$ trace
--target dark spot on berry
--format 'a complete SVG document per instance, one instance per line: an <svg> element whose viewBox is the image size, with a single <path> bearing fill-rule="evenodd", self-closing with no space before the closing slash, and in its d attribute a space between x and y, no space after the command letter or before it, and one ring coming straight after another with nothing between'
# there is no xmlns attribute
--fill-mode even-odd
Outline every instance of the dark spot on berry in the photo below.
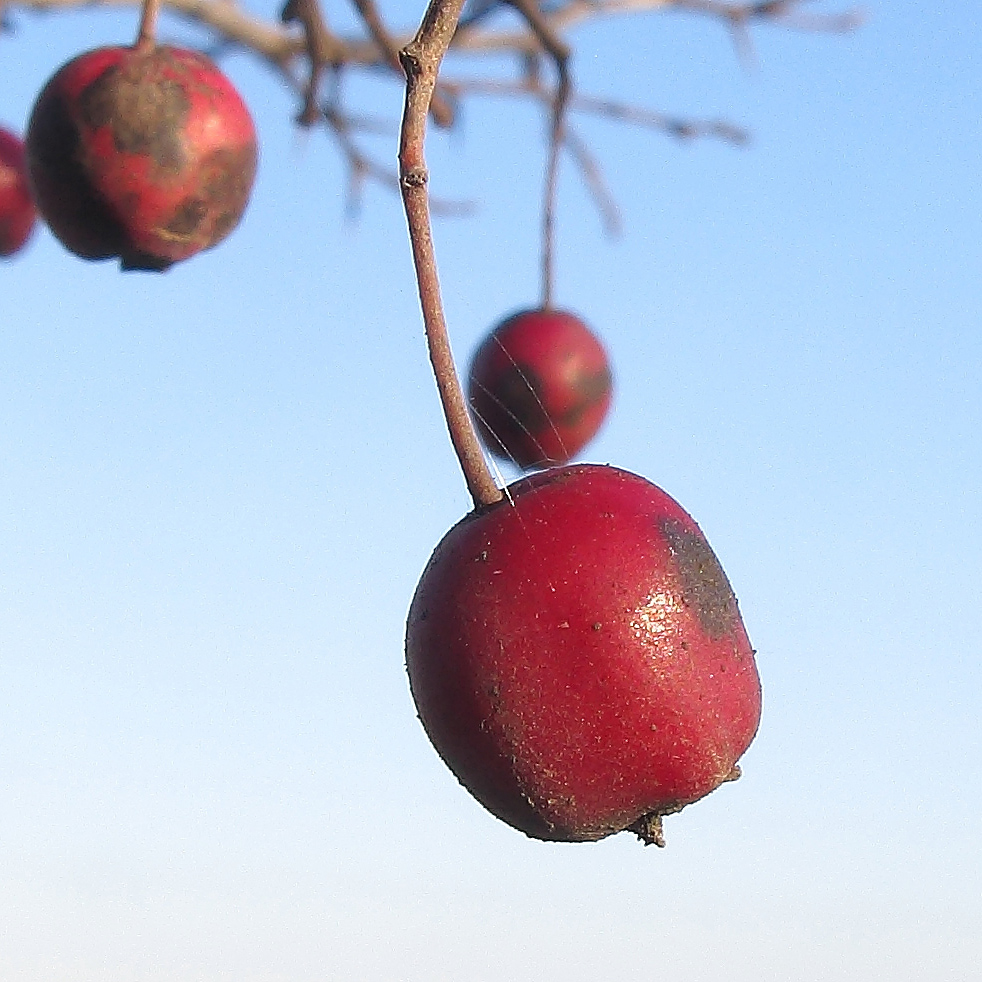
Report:
<svg viewBox="0 0 982 982"><path fill-rule="evenodd" d="M191 197L183 200L178 207L165 227L166 232L175 237L183 239L190 238L198 228L208 213L205 204L198 199Z"/></svg>
<svg viewBox="0 0 982 982"><path fill-rule="evenodd" d="M584 414L592 409L609 394L612 386L612 377L609 367L605 366L602 370L592 373L579 375L571 385L577 397L576 401L567 412L563 413L560 419L563 424L571 426L577 425Z"/></svg>
<svg viewBox="0 0 982 982"><path fill-rule="evenodd" d="M664 519L659 526L668 543L676 564L681 584L683 602L694 608L701 627L711 639L717 639L731 632L739 620L737 602L729 581L717 558L705 538L698 529L692 529L673 519Z"/></svg>
<svg viewBox="0 0 982 982"><path fill-rule="evenodd" d="M182 134L190 108L189 99L180 84L170 79L160 78L149 59L135 58L123 68L111 67L84 89L79 97L78 104L81 121L94 130L110 125L117 151L150 157L158 169L171 173L178 173L185 166L186 156Z"/></svg>
<svg viewBox="0 0 982 982"><path fill-rule="evenodd" d="M247 206L256 173L257 153L255 142L235 149L219 149L202 161L202 197L208 212L214 216L207 246L213 246L226 237L238 224Z"/></svg>

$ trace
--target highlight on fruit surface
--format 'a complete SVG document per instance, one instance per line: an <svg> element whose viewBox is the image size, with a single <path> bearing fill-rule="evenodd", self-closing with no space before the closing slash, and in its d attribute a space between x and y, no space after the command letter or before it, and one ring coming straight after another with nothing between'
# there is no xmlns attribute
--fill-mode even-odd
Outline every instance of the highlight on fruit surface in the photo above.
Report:
<svg viewBox="0 0 982 982"><path fill-rule="evenodd" d="M497 457L513 460L522 470L567 463L594 437L606 417L612 397L612 377L607 355L600 341L581 319L571 313L550 308L521 311L505 319L488 336L474 355L469 375L468 398L479 435L486 448Z"/></svg>
<svg viewBox="0 0 982 982"><path fill-rule="evenodd" d="M38 208L56 237L74 254L91 261L119 256L123 269L162 270L222 241L238 225L250 197L257 164L257 141L249 111L231 83L208 58L197 52L153 43L124 47L104 47L87 52L66 63L48 82L34 105L26 137L29 173Z"/></svg>
<svg viewBox="0 0 982 982"><path fill-rule="evenodd" d="M592 841L629 829L647 844L663 845L662 819L740 775L737 763L757 733L761 708L761 689L753 652L728 579L696 522L669 495L640 476L605 465L574 465L537 473L514 483L501 503L473 511L449 531L429 559L412 602L407 620L406 659L411 690L422 723L434 747L464 787L494 815L533 838L560 841Z"/></svg>
<svg viewBox="0 0 982 982"><path fill-rule="evenodd" d="M36 220L36 211L29 187L24 144L16 134L0 126L0 256L9 257L21 250L29 239Z"/></svg>

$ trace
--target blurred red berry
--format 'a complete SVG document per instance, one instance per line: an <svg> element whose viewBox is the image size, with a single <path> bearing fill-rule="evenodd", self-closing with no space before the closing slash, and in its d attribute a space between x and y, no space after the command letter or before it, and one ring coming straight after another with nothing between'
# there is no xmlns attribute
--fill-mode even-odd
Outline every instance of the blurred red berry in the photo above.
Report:
<svg viewBox="0 0 982 982"><path fill-rule="evenodd" d="M24 144L18 136L4 128L0 128L0 256L9 257L23 248L30 236L36 220L36 211L31 194L28 180Z"/></svg>
<svg viewBox="0 0 982 982"><path fill-rule="evenodd" d="M613 381L606 353L599 340L577 316L551 308L518 312L500 323L476 351L469 377L469 401L479 434L489 451L500 458L510 459L523 469L561 464L576 456L600 428L610 405Z"/></svg>
<svg viewBox="0 0 982 982"><path fill-rule="evenodd" d="M257 139L249 112L234 87L209 59L199 53L162 45L145 47L103 47L80 55L61 68L46 85L34 106L26 139L30 177L38 207L53 232L68 249L87 260L120 256L123 269L162 270L220 242L238 225L249 199L257 165Z"/></svg>

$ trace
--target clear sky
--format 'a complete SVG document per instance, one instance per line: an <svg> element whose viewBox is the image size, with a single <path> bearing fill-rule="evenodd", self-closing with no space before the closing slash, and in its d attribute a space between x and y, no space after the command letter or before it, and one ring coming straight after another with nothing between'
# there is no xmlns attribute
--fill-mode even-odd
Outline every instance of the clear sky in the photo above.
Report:
<svg viewBox="0 0 982 982"><path fill-rule="evenodd" d="M429 378L400 200L369 185L355 221L345 213L343 162L326 132L297 133L294 98L262 66L239 54L222 61L253 110L263 145L260 175L245 222L225 245L159 277L73 260L45 230L0 276L0 977L6 982L587 982L613 978L699 982L969 982L982 962L982 456L979 449L980 305L980 15L974 3L926 4L868 2L868 24L846 38L756 29L756 65L742 68L718 23L655 14L579 29L574 70L582 90L694 116L722 116L753 130L750 147L674 143L663 135L606 121L579 122L626 217L623 237L608 239L574 169L562 170L556 299L589 320L610 348L618 385L613 415L585 456L640 472L672 493L698 519L735 584L766 690L762 725L739 780L666 821L667 849L644 848L628 834L588 846L529 841L485 813L443 768L416 721L403 667L402 627L413 588L433 545L469 507ZM434 191L476 202L474 215L438 224L437 245L453 342L463 362L495 320L536 300L542 117L532 107L502 100L467 102L459 130L429 143ZM134 11L31 16L13 11L16 33L0 36L0 121L20 128L47 76L79 50L133 37ZM352 93L396 123L402 94L395 84L352 81ZM165 17L163 36L198 41L204 37ZM371 144L381 161L394 160L395 132ZM401 0L392 21L409 26L421 11Z"/></svg>

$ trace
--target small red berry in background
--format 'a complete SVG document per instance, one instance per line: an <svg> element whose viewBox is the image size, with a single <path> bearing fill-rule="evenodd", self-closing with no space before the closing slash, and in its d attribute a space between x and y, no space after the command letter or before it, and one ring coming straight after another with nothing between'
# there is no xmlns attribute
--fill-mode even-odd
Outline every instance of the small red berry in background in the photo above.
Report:
<svg viewBox="0 0 982 982"><path fill-rule="evenodd" d="M28 181L24 144L18 136L4 128L0 128L0 256L7 257L12 256L24 247L30 236L36 220L36 212Z"/></svg>
<svg viewBox="0 0 982 982"><path fill-rule="evenodd" d="M477 350L470 369L468 397L477 428L485 447L499 458L510 459L523 469L566 463L578 453L598 431L608 411L612 394L612 375L603 345L581 319L570 313L553 309L537 309L518 312L499 324Z"/></svg>
<svg viewBox="0 0 982 982"><path fill-rule="evenodd" d="M761 711L761 688L752 649L730 583L700 528L678 503L644 478L607 465L575 465L544 471L515 482L501 502L475 510L451 529L433 552L417 588L407 621L407 671L420 719L434 747L464 787L494 815L533 838L586 842L631 829L647 844L664 845L661 820L740 775L736 764L756 735Z"/></svg>
<svg viewBox="0 0 982 982"><path fill-rule="evenodd" d="M152 43L130 47L104 47L84 53L63 66L46 85L34 106L26 138L29 172L38 207L56 237L73 253L92 260L119 256L124 269L161 270L219 243L238 225L249 199L257 166L257 142L251 115L232 84L204 54Z"/></svg>

